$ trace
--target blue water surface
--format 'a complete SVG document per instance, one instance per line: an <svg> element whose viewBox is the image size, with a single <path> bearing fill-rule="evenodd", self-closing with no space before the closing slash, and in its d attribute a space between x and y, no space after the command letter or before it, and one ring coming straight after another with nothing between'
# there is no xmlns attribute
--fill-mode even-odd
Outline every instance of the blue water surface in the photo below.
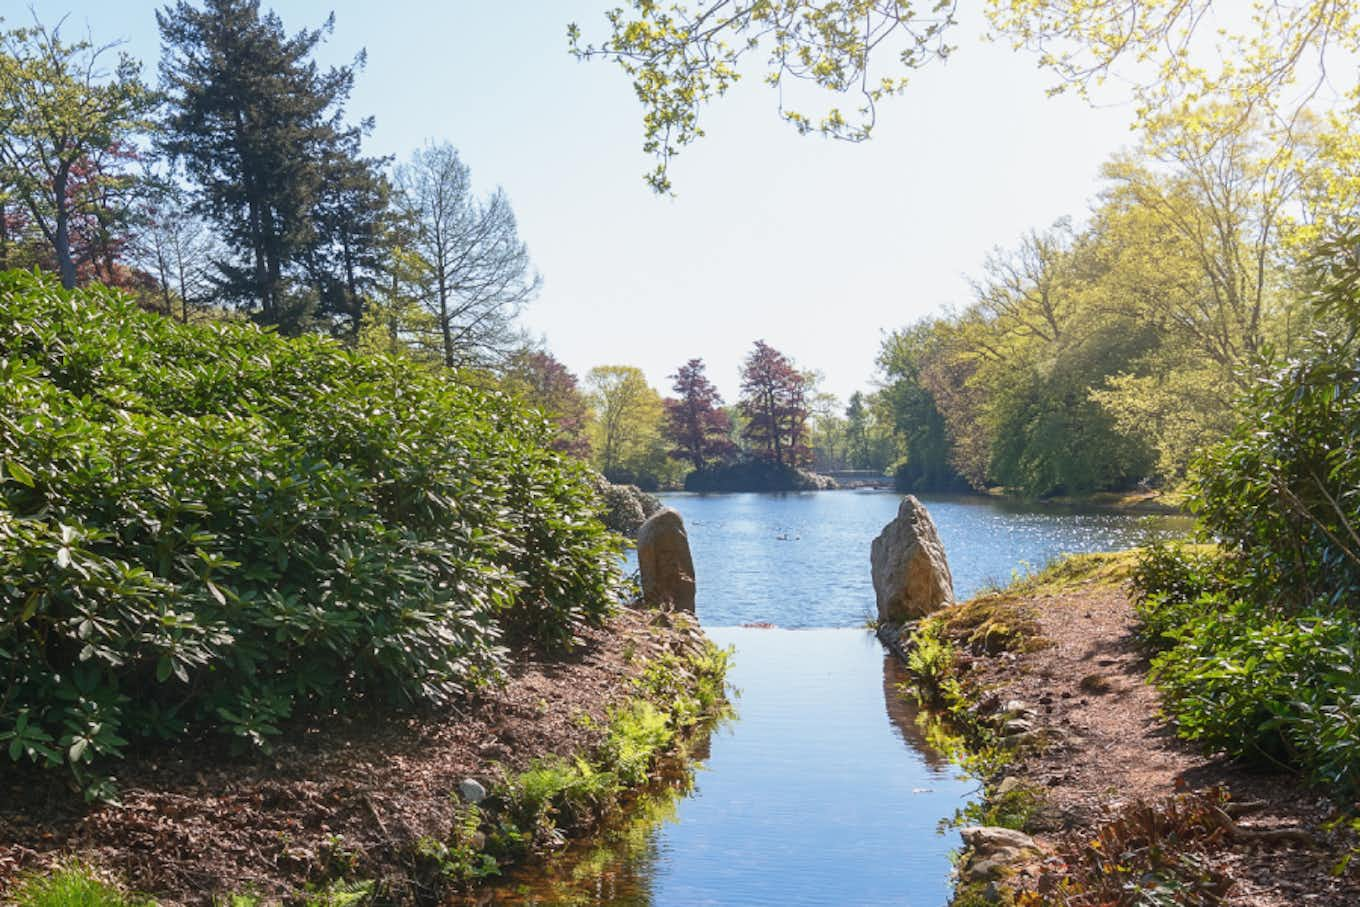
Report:
<svg viewBox="0 0 1360 907"><path fill-rule="evenodd" d="M698 586L697 609L702 624L716 626L763 622L794 628L862 626L876 611L869 567L869 546L882 527L895 516L901 497L884 491L843 491L796 494L662 495L664 502L680 511L688 528ZM989 584L1006 584L1016 575L1038 569L1062 554L1123 549L1187 529L1185 518L1020 505L983 497L923 497L945 547L958 598L967 599Z"/></svg>
<svg viewBox="0 0 1360 907"><path fill-rule="evenodd" d="M735 650L729 679L738 692L735 713L696 754L702 763L684 797L667 799L663 810L619 831L603 847L587 847L496 890L491 903L599 905L895 905L941 907L949 900L950 851L959 847L957 831L939 829L978 789L926 744L912 708L901 694L902 669L862 626L875 609L868 562L871 541L896 512L900 497L884 492L839 491L802 494L665 495L686 520L698 583L697 615L713 640ZM1185 520L1015 506L984 498L926 498L948 555L959 598L1042 566L1060 554L1122 548L1186 529ZM763 621L784 629L741 627Z"/></svg>

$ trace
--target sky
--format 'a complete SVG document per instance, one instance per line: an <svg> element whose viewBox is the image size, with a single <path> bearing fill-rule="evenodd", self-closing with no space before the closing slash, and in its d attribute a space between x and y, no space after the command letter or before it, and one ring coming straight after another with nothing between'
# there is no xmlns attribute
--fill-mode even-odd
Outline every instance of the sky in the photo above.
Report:
<svg viewBox="0 0 1360 907"><path fill-rule="evenodd" d="M882 334L969 302L968 274L977 274L989 250L1066 215L1080 222L1101 187L1100 164L1133 140L1131 105L1092 106L1073 96L1045 96L1053 77L1038 70L1034 57L982 39L978 14L964 9L950 60L917 73L903 95L881 104L873 139L861 145L798 135L779 119L775 93L750 77L703 112L706 136L673 161L674 197L655 196L642 179L654 162L642 152L641 108L624 73L607 62L578 63L567 53L566 25L577 21L588 39L604 37L606 0L381 0L266 0L291 31L320 24L333 10L336 28L319 55L323 63L344 63L364 48L368 59L349 104L351 116L377 119L367 151L404 157L426 141L449 141L460 151L480 192L504 187L545 286L522 319L579 376L598 364L637 364L664 394L675 367L698 356L729 402L738 396L740 361L759 338L823 375L824 389L842 397L872 386ZM30 6L45 24L69 14L64 33L68 40L87 30L98 43L121 39L153 80L160 47L152 3L139 0L36 0ZM11 26L28 20L28 2L0 0L0 13Z"/></svg>

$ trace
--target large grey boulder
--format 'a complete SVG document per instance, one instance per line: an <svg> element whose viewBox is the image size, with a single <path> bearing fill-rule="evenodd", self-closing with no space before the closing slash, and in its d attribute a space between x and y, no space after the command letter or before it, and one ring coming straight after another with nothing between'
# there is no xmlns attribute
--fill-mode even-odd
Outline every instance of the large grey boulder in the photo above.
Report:
<svg viewBox="0 0 1360 907"><path fill-rule="evenodd" d="M637 541L638 558L644 604L655 607L670 607L677 610L693 613L695 609L695 578L692 557L683 520L678 512L671 508L663 508L648 518L638 530Z"/></svg>
<svg viewBox="0 0 1360 907"><path fill-rule="evenodd" d="M879 620L883 623L897 623L922 617L954 601L952 579L943 547L927 510L914 496L907 496L901 503L896 518L885 526L881 533L871 544L871 566Z"/></svg>

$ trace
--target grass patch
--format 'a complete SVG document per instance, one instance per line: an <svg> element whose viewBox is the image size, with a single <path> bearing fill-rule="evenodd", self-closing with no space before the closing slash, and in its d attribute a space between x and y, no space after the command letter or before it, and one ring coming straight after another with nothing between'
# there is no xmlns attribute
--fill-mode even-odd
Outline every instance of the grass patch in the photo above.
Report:
<svg viewBox="0 0 1360 907"><path fill-rule="evenodd" d="M972 824L1007 828L1020 831L1030 831L1031 822L1043 806L1042 788L1025 784L1018 784L1002 789L991 787L982 801L968 804L960 810L956 818L957 824Z"/></svg>
<svg viewBox="0 0 1360 907"><path fill-rule="evenodd" d="M98 879L90 867L78 862L70 862L49 873L29 876L21 881L6 901L20 907L151 907L155 902L131 894L119 887Z"/></svg>
<svg viewBox="0 0 1360 907"><path fill-rule="evenodd" d="M1026 601L1009 590L1004 592L982 595L962 604L945 609L925 620L917 636L938 636L962 650L977 654L996 654L1006 651L1029 651L1043 646L1036 610Z"/></svg>
<svg viewBox="0 0 1360 907"><path fill-rule="evenodd" d="M363 881L336 881L316 889L307 894L304 901L305 907L358 907L371 903L375 893L375 882L365 880Z"/></svg>
<svg viewBox="0 0 1360 907"><path fill-rule="evenodd" d="M1054 594L1092 585L1108 587L1122 586L1131 579L1139 558L1140 548L1122 551L1066 555L1051 562L1037 573L1019 578L1004 592L1015 595Z"/></svg>
<svg viewBox="0 0 1360 907"><path fill-rule="evenodd" d="M683 653L670 652L654 658L638 676L633 694L610 711L600 743L588 752L537 760L521 772L508 774L493 789L485 810L470 830L479 832L483 844L479 854L466 849L473 836L467 834L463 843L436 854L444 864L500 867L535 852L560 848L569 836L590 830L619 809L632 793L656 780L658 768L668 757L684 758L685 741L692 730L719 720L728 711L724 678L731 653L701 639ZM456 880L444 873L446 880L468 882L484 876L473 871Z"/></svg>

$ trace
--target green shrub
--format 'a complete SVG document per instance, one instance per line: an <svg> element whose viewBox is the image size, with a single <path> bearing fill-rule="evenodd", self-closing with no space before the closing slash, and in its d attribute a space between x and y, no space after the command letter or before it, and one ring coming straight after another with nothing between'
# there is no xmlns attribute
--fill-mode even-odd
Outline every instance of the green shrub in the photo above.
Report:
<svg viewBox="0 0 1360 907"><path fill-rule="evenodd" d="M1176 643L1183 628L1226 606L1226 584L1222 575L1223 563L1209 550L1203 550L1203 546L1158 544L1139 550L1133 572L1134 606L1140 621L1138 632L1141 639L1155 650L1167 649Z"/></svg>
<svg viewBox="0 0 1360 907"><path fill-rule="evenodd" d="M1191 498L1204 534L1223 554L1217 558L1188 549L1154 549L1145 554L1135 572L1142 637L1162 652L1153 660L1153 673L1181 735L1238 758L1298 769L1346 794L1360 788L1360 630L1360 455L1360 375L1352 348L1321 337L1304 358L1284 365L1258 383L1242 403L1243 420L1227 439L1202 454L1194 469Z"/></svg>
<svg viewBox="0 0 1360 907"><path fill-rule="evenodd" d="M1355 352L1338 343L1321 339L1311 351L1261 380L1243 403L1244 417L1227 439L1206 451L1196 463L1190 499L1205 532L1225 550L1239 594L1270 610L1289 612L1315 608L1354 609L1360 588L1360 382Z"/></svg>
<svg viewBox="0 0 1360 907"><path fill-rule="evenodd" d="M1299 766L1319 779L1349 791L1357 788L1360 778L1360 642L1353 620L1334 616L1288 617L1263 620L1253 606L1241 602L1232 608L1206 611L1202 617L1186 624L1176 645L1153 660L1153 676L1166 695L1181 735L1232 756L1279 766Z"/></svg>
<svg viewBox="0 0 1360 907"><path fill-rule="evenodd" d="M620 541L597 520L598 501L580 466L550 449L548 427L501 397L461 387L450 373L348 351L321 337L286 339L241 323L187 327L147 312L101 287L66 293L43 276L0 274L0 671L8 680L0 705L0 735L13 759L68 765L82 777L96 758L118 756L127 742L213 729L259 746L289 717L358 701L437 704L496 676L506 658L503 643L569 644L583 626L602 622L618 597Z"/></svg>
<svg viewBox="0 0 1360 907"><path fill-rule="evenodd" d="M1157 596L1163 596L1178 602L1189 601L1220 588L1222 584L1218 574L1222 563L1204 546L1158 543L1138 550L1132 573L1132 580L1138 601Z"/></svg>

